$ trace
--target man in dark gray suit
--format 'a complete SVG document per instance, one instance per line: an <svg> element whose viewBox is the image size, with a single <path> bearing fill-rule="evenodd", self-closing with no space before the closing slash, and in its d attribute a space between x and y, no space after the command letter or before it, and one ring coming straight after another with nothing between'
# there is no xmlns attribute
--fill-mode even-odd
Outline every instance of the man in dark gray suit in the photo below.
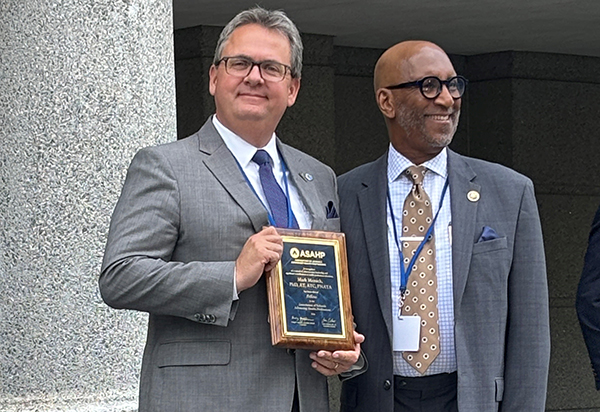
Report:
<svg viewBox="0 0 600 412"><path fill-rule="evenodd" d="M148 334L142 365L139 408L140 412L197 411L328 411L326 377L348 371L358 359L363 336L355 333L356 346L354 351L288 351L271 347L266 290L263 273L273 268L282 255L282 241L272 225L338 231L336 179L332 170L313 158L280 142L274 131L287 107L294 104L300 84L302 46L298 30L282 11L271 12L257 7L238 14L222 31L210 71L210 92L215 98L216 112L196 134L177 142L141 150L133 159L119 200L113 214L100 279L102 297L110 306L150 312Z"/></svg>
<svg viewBox="0 0 600 412"><path fill-rule="evenodd" d="M532 182L527 178L503 166L459 155L447 148L456 130L467 80L457 75L447 55L436 44L420 41L408 41L393 46L382 55L375 68L375 89L377 104L385 119L390 142L389 151L376 161L357 168L339 178L341 229L346 233L353 308L357 329L367 337L362 348L369 362L369 369L363 374L344 382L342 392L342 411L509 412L542 412L545 405L550 346L546 271L541 229ZM419 228L421 236L411 235L412 225L425 212L432 213ZM436 304L426 311L421 295ZM423 271L417 265L432 259ZM430 288L418 286L422 278ZM420 202L428 207L414 208Z"/></svg>

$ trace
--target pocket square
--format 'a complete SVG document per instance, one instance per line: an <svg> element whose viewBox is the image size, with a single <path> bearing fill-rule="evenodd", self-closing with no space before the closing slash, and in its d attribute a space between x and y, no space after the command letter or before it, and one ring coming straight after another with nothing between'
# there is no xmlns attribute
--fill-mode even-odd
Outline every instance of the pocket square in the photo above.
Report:
<svg viewBox="0 0 600 412"><path fill-rule="evenodd" d="M498 238L499 238L499 236L494 229L488 226L484 226L481 234L477 242L477 243L492 240Z"/></svg>
<svg viewBox="0 0 600 412"><path fill-rule="evenodd" d="M329 201L326 207L326 218L328 219L339 218L339 216L335 207L333 203L333 201Z"/></svg>

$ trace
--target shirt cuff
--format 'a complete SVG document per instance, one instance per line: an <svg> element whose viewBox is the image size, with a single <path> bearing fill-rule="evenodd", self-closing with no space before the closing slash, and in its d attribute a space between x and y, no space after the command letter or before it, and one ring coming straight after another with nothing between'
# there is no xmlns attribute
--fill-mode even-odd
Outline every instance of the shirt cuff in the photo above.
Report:
<svg viewBox="0 0 600 412"><path fill-rule="evenodd" d="M236 283L237 275L236 267L234 265L233 284L233 301L235 301L239 299L238 290L237 292L237 287Z"/></svg>

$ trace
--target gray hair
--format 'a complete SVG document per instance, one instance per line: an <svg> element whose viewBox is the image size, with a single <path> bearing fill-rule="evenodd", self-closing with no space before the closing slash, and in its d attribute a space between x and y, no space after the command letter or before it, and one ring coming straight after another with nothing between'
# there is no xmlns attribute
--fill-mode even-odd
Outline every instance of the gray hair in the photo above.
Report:
<svg viewBox="0 0 600 412"><path fill-rule="evenodd" d="M299 31L295 25L283 11L279 10L267 10L261 7L257 6L256 7L243 11L236 15L223 29L219 37L214 55L213 64L217 64L221 58L225 44L235 29L244 25L251 24L258 24L268 29L275 30L287 37L290 43L291 55L291 73L292 77L299 78L301 74L303 46Z"/></svg>

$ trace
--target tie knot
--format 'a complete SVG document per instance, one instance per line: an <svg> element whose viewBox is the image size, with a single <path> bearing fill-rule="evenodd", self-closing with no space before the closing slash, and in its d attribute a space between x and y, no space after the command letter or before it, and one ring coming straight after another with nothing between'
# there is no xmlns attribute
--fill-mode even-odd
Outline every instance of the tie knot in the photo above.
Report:
<svg viewBox="0 0 600 412"><path fill-rule="evenodd" d="M416 185L422 184L424 176L427 170L425 166L410 166L404 171L407 175L413 182Z"/></svg>
<svg viewBox="0 0 600 412"><path fill-rule="evenodd" d="M252 160L260 166L267 164L271 165L272 164L272 160L270 156L267 151L261 149L256 151L255 155L253 156Z"/></svg>

